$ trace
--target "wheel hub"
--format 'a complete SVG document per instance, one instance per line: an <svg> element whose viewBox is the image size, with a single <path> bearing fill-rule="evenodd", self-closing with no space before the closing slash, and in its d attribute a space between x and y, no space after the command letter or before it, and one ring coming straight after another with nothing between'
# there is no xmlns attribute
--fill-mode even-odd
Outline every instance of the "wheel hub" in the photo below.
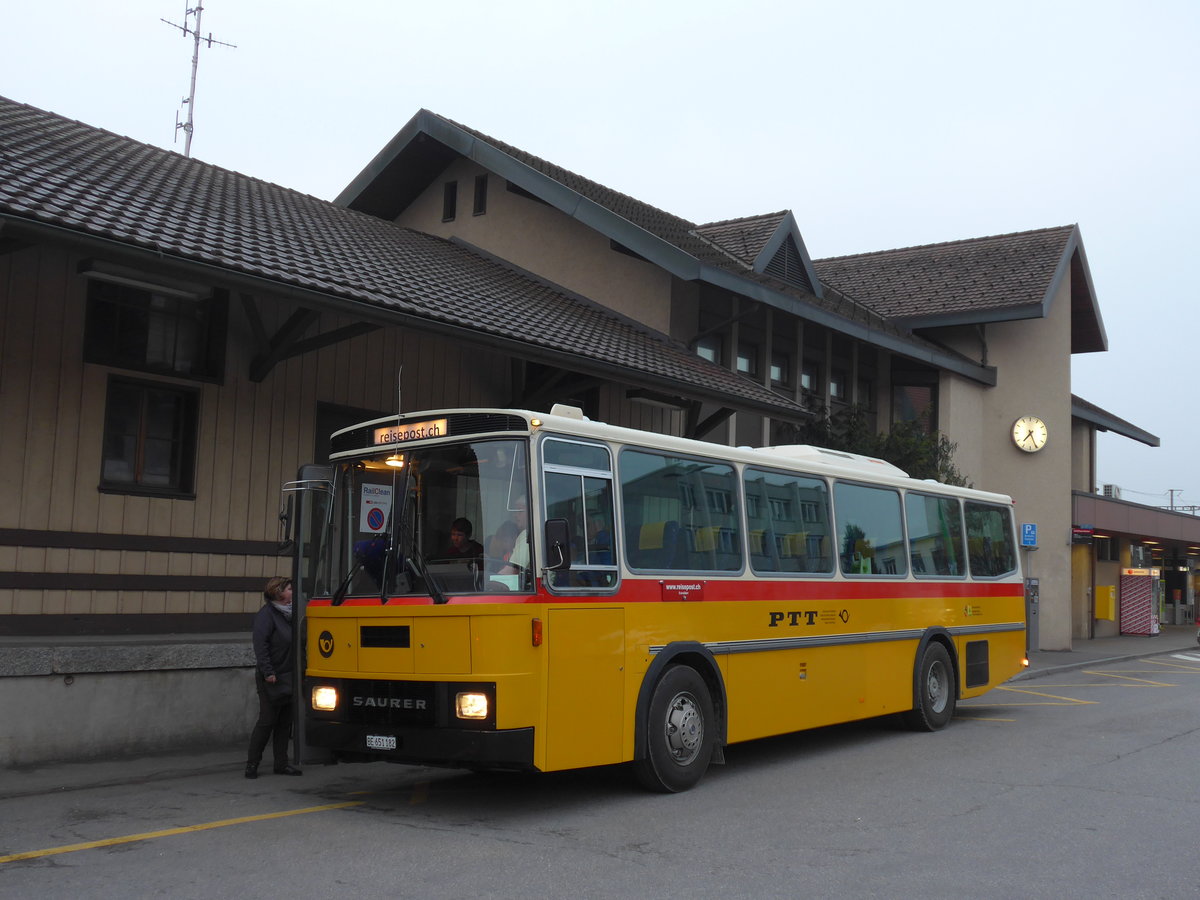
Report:
<svg viewBox="0 0 1200 900"><path fill-rule="evenodd" d="M674 697L669 707L666 723L666 740L672 756L678 764L685 765L694 760L703 741L703 718L696 700L690 693L680 693Z"/></svg>

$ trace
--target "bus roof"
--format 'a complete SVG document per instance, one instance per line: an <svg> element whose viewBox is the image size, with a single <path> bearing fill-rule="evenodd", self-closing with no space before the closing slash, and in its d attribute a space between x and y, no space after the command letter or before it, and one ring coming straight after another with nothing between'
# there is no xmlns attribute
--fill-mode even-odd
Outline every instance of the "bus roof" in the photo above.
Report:
<svg viewBox="0 0 1200 900"><path fill-rule="evenodd" d="M372 426L383 427L447 417L452 414L519 417L528 425L528 431L495 433L519 433L552 432L719 459L730 462L778 468L852 480L864 479L907 489L947 493L1011 505L1011 498L1004 494L913 478L901 469L882 459L810 445L786 445L759 448L726 446L696 439L667 435L591 420L577 407L555 404L550 413L518 409L484 408L453 408L416 411L362 422L334 432L334 437ZM426 440L413 440L395 444L382 444L331 454L331 460L417 445L427 445L462 439L463 435L447 435Z"/></svg>

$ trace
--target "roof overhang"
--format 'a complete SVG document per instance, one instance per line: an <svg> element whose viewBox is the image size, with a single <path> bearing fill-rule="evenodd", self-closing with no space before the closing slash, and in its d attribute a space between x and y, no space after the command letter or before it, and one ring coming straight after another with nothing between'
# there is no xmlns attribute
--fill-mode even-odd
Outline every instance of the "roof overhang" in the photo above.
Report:
<svg viewBox="0 0 1200 900"><path fill-rule="evenodd" d="M136 266L148 272L190 276L208 284L269 296L305 307L350 315L357 321L413 328L468 344L501 351L525 360L545 363L617 383L798 422L812 416L804 407L720 366L707 362L682 348L664 344L656 350L684 354L689 365L703 367L724 386L698 384L662 376L615 362L582 356L526 340L479 332L471 323L457 325L433 319L360 297L315 289L190 258L141 247L59 225L39 222L0 212L0 236L65 243L100 254L114 263Z"/></svg>
<svg viewBox="0 0 1200 900"><path fill-rule="evenodd" d="M1140 442L1152 447L1160 447L1160 438L1109 412L1076 396L1072 395L1071 413L1073 418L1079 419L1093 426L1098 430L1111 432Z"/></svg>

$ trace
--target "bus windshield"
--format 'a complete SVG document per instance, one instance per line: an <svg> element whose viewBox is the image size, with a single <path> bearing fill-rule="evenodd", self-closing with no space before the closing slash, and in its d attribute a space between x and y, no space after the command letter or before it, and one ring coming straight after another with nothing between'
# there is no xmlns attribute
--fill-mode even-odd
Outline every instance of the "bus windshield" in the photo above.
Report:
<svg viewBox="0 0 1200 900"><path fill-rule="evenodd" d="M338 604L351 597L387 598L420 595L443 603L453 594L530 590L532 586L528 529L529 491L527 441L498 439L445 444L371 456L341 463L334 474L337 484L329 538L323 547L319 592Z"/></svg>

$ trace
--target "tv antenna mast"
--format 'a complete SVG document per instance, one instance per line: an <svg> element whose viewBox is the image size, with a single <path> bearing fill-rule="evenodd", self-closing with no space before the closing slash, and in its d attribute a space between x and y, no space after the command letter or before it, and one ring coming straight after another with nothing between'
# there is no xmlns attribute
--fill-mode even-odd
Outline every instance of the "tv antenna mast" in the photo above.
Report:
<svg viewBox="0 0 1200 900"><path fill-rule="evenodd" d="M184 156L190 158L190 150L194 129L194 105L200 46L203 40L210 49L215 44L236 49L236 45L215 40L210 32L207 37L202 37L200 31L203 6L198 2L195 7L185 9L184 24L182 25L161 19L165 23L181 31L184 37L192 36L194 42L189 95L181 101L181 105L187 108L186 122L180 122L178 110L176 114L176 142L178 138L178 132L182 129L186 135ZM194 15L194 24L189 28L189 19Z"/></svg>

